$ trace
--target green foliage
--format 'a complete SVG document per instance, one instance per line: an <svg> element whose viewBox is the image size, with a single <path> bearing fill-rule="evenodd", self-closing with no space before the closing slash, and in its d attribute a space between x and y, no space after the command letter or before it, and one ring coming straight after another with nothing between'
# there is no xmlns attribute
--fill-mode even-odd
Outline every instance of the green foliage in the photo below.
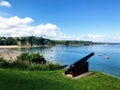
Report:
<svg viewBox="0 0 120 90"><path fill-rule="evenodd" d="M22 54L18 56L16 61L12 62L8 62L4 60L1 58L0 61L0 67L5 68L15 69L24 70L33 70L31 71L36 70L34 71L38 70L42 70L46 71L51 70L56 70L60 69L61 66L59 64L55 64L47 62L43 56L38 53L29 53L31 54L27 53L22 53Z"/></svg>
<svg viewBox="0 0 120 90"><path fill-rule="evenodd" d="M28 64L26 63L21 63L20 61L8 62L4 60L0 67L4 68L17 69L24 70L28 68Z"/></svg>
<svg viewBox="0 0 120 90"><path fill-rule="evenodd" d="M4 37L0 37L0 45L17 45L17 40L15 38L11 37L6 37L8 38Z"/></svg>
<svg viewBox="0 0 120 90"><path fill-rule="evenodd" d="M38 53L30 53L32 54L26 53L22 53L21 55L17 57L17 60L19 60L23 62L24 61L30 61L28 62L32 63L30 62L40 64L45 64L46 62L45 58L41 55Z"/></svg>
<svg viewBox="0 0 120 90"><path fill-rule="evenodd" d="M94 43L91 41L84 41L70 40L53 40L47 39L40 37L31 36L29 37L15 37L17 38L9 37L0 37L0 45L18 45L18 44L22 46L27 45L33 46L34 45L89 45Z"/></svg>
<svg viewBox="0 0 120 90"><path fill-rule="evenodd" d="M43 71L56 70L60 69L60 65L58 64L47 63L45 64L40 64L32 63L28 69L29 70L35 71L38 70L36 71L42 70Z"/></svg>
<svg viewBox="0 0 120 90"><path fill-rule="evenodd" d="M60 69L60 64L56 63L55 64L51 63L48 63L49 69L52 70L56 70Z"/></svg>
<svg viewBox="0 0 120 90"><path fill-rule="evenodd" d="M28 62L25 61L23 62L16 60L18 61L15 61L11 63L10 64L9 68L13 68L21 70L24 70L28 68Z"/></svg>
<svg viewBox="0 0 120 90"><path fill-rule="evenodd" d="M49 69L48 65L44 64L40 64L32 63L28 69L28 70L37 71L42 71L40 70L44 71L48 71Z"/></svg>
<svg viewBox="0 0 120 90"><path fill-rule="evenodd" d="M28 59L28 57L29 53L22 53L21 55L17 56L17 60L19 60L23 62L24 61Z"/></svg>
<svg viewBox="0 0 120 90"><path fill-rule="evenodd" d="M4 61L1 65L2 68L9 68L10 67L10 63L6 61Z"/></svg>
<svg viewBox="0 0 120 90"><path fill-rule="evenodd" d="M20 40L21 45L26 45L27 43L27 39L28 41L27 37L22 37L18 40Z"/></svg>
<svg viewBox="0 0 120 90"><path fill-rule="evenodd" d="M16 39L12 38L13 37L8 37L6 40L6 45L17 45L17 43Z"/></svg>
<svg viewBox="0 0 120 90"><path fill-rule="evenodd" d="M4 63L6 61L1 57L0 58L0 66L1 68Z"/></svg>
<svg viewBox="0 0 120 90"><path fill-rule="evenodd" d="M55 40L55 42L54 40L55 44L62 45L89 45L94 43L91 41L83 41L71 40Z"/></svg>
<svg viewBox="0 0 120 90"><path fill-rule="evenodd" d="M28 37L25 38L28 38L28 41L31 46L36 45L54 45L54 41L52 40L46 39L41 37L37 37L32 36Z"/></svg>
<svg viewBox="0 0 120 90"><path fill-rule="evenodd" d="M32 53L28 55L27 56L27 60L28 60L33 63L41 64L45 64L46 62L45 58L38 53Z"/></svg>

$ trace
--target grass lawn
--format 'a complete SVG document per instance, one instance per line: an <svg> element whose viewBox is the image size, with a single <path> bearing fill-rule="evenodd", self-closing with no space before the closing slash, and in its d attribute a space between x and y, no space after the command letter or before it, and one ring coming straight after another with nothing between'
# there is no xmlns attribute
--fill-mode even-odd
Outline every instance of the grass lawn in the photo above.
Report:
<svg viewBox="0 0 120 90"><path fill-rule="evenodd" d="M4 69L0 69L0 90L120 90L120 79L107 75L96 72L92 75L77 79L73 79L69 77L65 77L63 74L65 70L64 69L60 70L52 71L22 71L14 70Z"/></svg>

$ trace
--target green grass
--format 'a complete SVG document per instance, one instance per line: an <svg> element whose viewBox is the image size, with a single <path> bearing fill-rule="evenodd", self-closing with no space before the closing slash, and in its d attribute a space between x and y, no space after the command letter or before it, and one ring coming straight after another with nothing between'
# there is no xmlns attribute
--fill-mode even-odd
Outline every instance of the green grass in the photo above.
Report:
<svg viewBox="0 0 120 90"><path fill-rule="evenodd" d="M64 69L60 70L52 71L22 71L6 69L0 69L0 90L120 90L120 79L107 75L96 72L92 75L77 79L73 79L69 77L64 76L63 74L65 70Z"/></svg>

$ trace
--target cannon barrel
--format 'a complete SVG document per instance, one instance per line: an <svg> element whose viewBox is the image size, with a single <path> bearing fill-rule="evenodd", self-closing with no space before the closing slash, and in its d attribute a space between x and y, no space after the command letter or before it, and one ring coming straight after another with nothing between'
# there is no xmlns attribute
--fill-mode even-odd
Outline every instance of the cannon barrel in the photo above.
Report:
<svg viewBox="0 0 120 90"><path fill-rule="evenodd" d="M81 64L82 63L86 62L90 57L94 55L93 51L92 53L91 53L88 55L79 60L71 65L70 64L70 68L72 66L76 66Z"/></svg>

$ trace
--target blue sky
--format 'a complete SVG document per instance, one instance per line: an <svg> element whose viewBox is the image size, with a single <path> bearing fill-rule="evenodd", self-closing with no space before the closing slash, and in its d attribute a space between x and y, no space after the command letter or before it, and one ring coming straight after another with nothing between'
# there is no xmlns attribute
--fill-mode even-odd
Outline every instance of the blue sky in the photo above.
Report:
<svg viewBox="0 0 120 90"><path fill-rule="evenodd" d="M7 4L0 4L0 14L1 18L0 35L3 36L28 36L30 35L41 36L52 39L58 39L79 40L87 40L105 42L120 42L120 0L0 0L0 3L7 2L9 3ZM7 23L8 27L6 27Z"/></svg>

